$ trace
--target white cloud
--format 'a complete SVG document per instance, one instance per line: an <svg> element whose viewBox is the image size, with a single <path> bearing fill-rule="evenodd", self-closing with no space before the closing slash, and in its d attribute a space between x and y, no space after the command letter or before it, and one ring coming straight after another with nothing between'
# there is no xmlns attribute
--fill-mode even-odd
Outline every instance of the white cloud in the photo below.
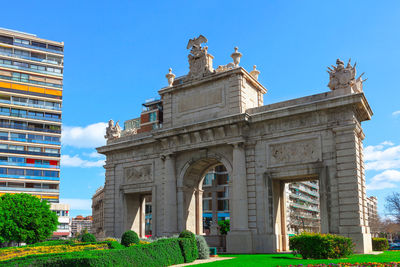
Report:
<svg viewBox="0 0 400 267"><path fill-rule="evenodd" d="M378 145L374 146L367 146L364 150L364 154L365 166L366 170L380 170L395 169L400 168L400 145L396 146L390 141L385 141Z"/></svg>
<svg viewBox="0 0 400 267"><path fill-rule="evenodd" d="M75 126L64 126L62 130L62 144L64 145L76 147L81 148L93 148L105 145L106 142L104 136L107 123L102 122L91 124L85 127Z"/></svg>
<svg viewBox="0 0 400 267"><path fill-rule="evenodd" d="M392 113L393 116L397 116L400 115L400 110L396 111Z"/></svg>
<svg viewBox="0 0 400 267"><path fill-rule="evenodd" d="M83 153L83 155L84 155L91 158L104 158L105 156L96 152L95 150L94 152L88 153Z"/></svg>
<svg viewBox="0 0 400 267"><path fill-rule="evenodd" d="M100 159L96 161L91 161L83 159L80 158L79 155L75 155L71 157L72 156L66 155L62 155L61 158L61 166L66 167L83 167L87 168L92 167L100 167L104 165L105 164L105 160L104 159Z"/></svg>
<svg viewBox="0 0 400 267"><path fill-rule="evenodd" d="M397 187L396 182L400 182L400 171L394 170L387 170L383 172L376 175L372 178L370 183L367 185L367 189L370 190L379 190L389 188L393 188Z"/></svg>
<svg viewBox="0 0 400 267"><path fill-rule="evenodd" d="M91 199L60 199L60 203L66 204L70 204L71 211L72 210L91 210L91 206L92 202Z"/></svg>

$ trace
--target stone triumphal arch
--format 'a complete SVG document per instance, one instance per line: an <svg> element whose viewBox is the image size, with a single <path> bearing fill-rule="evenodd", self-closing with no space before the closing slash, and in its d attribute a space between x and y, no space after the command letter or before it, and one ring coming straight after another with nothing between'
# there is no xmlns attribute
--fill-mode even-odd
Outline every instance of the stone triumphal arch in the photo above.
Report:
<svg viewBox="0 0 400 267"><path fill-rule="evenodd" d="M288 245L285 223L286 219L284 189L284 183L308 179L318 179L320 184L321 232L334 233L353 238L358 252L371 252L371 239L366 211L366 199L362 141L364 137L360 122L371 119L372 112L363 93L361 77L356 78L355 67L337 60L336 65L328 70L330 91L268 105L263 105L263 95L268 91L258 80L259 71L255 68L249 73L239 65L242 55L236 47L232 54L233 62L214 69L212 63L213 57L203 45L206 39L202 36L189 41L189 74L176 78L171 70L166 76L169 85L159 90L160 98L159 126L145 131L147 123L141 123L140 128L122 130L111 122L107 130L107 145L97 148L99 152L106 155L106 171L104 209L104 228L107 236L119 236L130 228L144 236L144 204L146 195L152 195L152 234L156 236L173 235L185 229L202 234L202 178L209 169L222 163L229 173L231 229L227 236L227 252L260 253L288 250Z"/></svg>

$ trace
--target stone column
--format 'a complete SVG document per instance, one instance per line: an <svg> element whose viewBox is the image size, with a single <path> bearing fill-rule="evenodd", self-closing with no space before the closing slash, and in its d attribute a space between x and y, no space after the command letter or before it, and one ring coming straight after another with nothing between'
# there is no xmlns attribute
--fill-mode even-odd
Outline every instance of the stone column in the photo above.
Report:
<svg viewBox="0 0 400 267"><path fill-rule="evenodd" d="M165 210L164 214L165 226L164 224L165 233L171 235L177 233L177 192L176 187L177 187L175 167L175 156L171 154L166 156L165 161L165 175L164 200Z"/></svg>
<svg viewBox="0 0 400 267"><path fill-rule="evenodd" d="M231 219L231 230L248 230L248 209L247 188L246 169L245 152L242 143L235 143L233 150L233 162L232 193L232 197L231 201L232 205L231 210L232 210Z"/></svg>
<svg viewBox="0 0 400 267"><path fill-rule="evenodd" d="M210 234L213 235L217 235L219 234L218 229L218 211L217 207L218 203L217 196L217 181L215 178L212 182L212 221L210 229Z"/></svg>
<svg viewBox="0 0 400 267"><path fill-rule="evenodd" d="M202 217L203 209L202 200L203 190L199 189L197 189L195 193L196 203L196 234L198 235L202 235L203 233L203 215Z"/></svg>
<svg viewBox="0 0 400 267"><path fill-rule="evenodd" d="M140 231L139 236L142 238L146 237L145 236L145 226L146 222L145 217L145 207L146 205L145 196L141 196L140 199Z"/></svg>
<svg viewBox="0 0 400 267"><path fill-rule="evenodd" d="M246 160L245 151L243 143L235 143L233 149L233 170L231 180L231 199L230 203L231 221L230 231L227 236L227 252L232 253L251 253L253 250L252 234L248 227L248 210L247 187L246 164Z"/></svg>

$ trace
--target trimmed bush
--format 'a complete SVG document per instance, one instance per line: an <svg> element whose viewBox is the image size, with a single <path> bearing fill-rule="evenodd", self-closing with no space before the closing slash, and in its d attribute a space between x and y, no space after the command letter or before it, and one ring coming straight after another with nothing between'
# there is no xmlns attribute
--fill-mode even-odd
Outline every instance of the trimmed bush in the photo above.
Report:
<svg viewBox="0 0 400 267"><path fill-rule="evenodd" d="M125 246L125 247L129 247L132 244L139 244L140 239L139 238L136 232L129 230L124 233L121 238L121 244Z"/></svg>
<svg viewBox="0 0 400 267"><path fill-rule="evenodd" d="M195 234L187 230L185 230L180 233L179 238L184 240L185 239L189 240L189 242L185 241L180 241L180 245L182 250L182 253L185 259L185 262L191 262L197 259L198 257L198 251L196 238Z"/></svg>
<svg viewBox="0 0 400 267"><path fill-rule="evenodd" d="M220 230L220 234L223 235L227 235L227 234L230 230L230 220L220 220L222 221L218 221L218 223Z"/></svg>
<svg viewBox="0 0 400 267"><path fill-rule="evenodd" d="M196 235L196 239L198 252L198 259L208 259L210 255L210 250L208 245L204 237L205 236L200 235Z"/></svg>
<svg viewBox="0 0 400 267"><path fill-rule="evenodd" d="M347 257L353 254L353 249L354 245L352 242L351 238L347 238L342 236L328 234L308 233L305 232L299 235L291 237L289 240L289 246L295 255L299 254L305 259L311 258L312 259L319 259L338 258Z"/></svg>
<svg viewBox="0 0 400 267"><path fill-rule="evenodd" d="M17 259L0 262L0 266L97 266L122 266L145 267L153 266L154 267L168 266L176 264L184 263L184 256L183 258L180 242L187 243L185 247L190 248L190 239L184 238L185 239L171 238L157 241L150 244L142 245L136 245L128 248L111 250L86 251L80 252L64 253L40 255L33 255ZM190 254L189 250L186 254Z"/></svg>
<svg viewBox="0 0 400 267"><path fill-rule="evenodd" d="M384 251L389 249L389 244L387 239L385 238L372 238L372 246L374 251Z"/></svg>
<svg viewBox="0 0 400 267"><path fill-rule="evenodd" d="M95 242L97 241L95 236L93 234L89 233L84 233L86 234L83 234L80 240L82 241L80 242Z"/></svg>

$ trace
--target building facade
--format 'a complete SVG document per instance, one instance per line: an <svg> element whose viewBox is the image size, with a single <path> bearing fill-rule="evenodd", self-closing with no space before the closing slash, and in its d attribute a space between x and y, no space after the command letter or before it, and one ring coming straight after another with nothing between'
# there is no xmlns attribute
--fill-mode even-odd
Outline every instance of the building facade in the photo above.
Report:
<svg viewBox="0 0 400 267"><path fill-rule="evenodd" d="M119 126L110 121L106 131L107 144L97 149L99 153L106 155L105 176L104 228L107 236L119 236L130 228L143 237L145 220L145 196L152 195L152 231L154 236L172 235L186 229L198 234L203 234L203 199L202 178L214 166L222 164L228 172L229 182L230 231L226 237L227 253L264 253L289 250L286 220L285 184L315 179L319 181L321 232L338 234L352 238L357 253L369 253L372 249L366 206L366 193L362 142L364 138L361 123L372 118L372 111L364 95L361 77L356 77L356 67L338 60L333 68L329 68L329 90L318 94L267 105L262 104L266 88L257 80L260 73L256 68L249 72L238 65L242 56L237 47L231 55L233 62L214 69L212 65L213 57L202 43L208 41L203 35L188 41L189 73L178 78L170 71L166 76L169 85L159 90L163 113L162 128L141 132L122 132Z"/></svg>
<svg viewBox="0 0 400 267"><path fill-rule="evenodd" d="M104 237L104 188L103 186L99 188L98 188L95 193L92 197L92 232L97 238L102 237Z"/></svg>
<svg viewBox="0 0 400 267"><path fill-rule="evenodd" d="M80 215L79 215L74 218L72 218L71 223L71 233L73 237L75 237L81 233L86 230L87 232L92 233L92 226L93 220L92 216L88 216L84 217Z"/></svg>
<svg viewBox="0 0 400 267"><path fill-rule="evenodd" d="M58 217L58 221L59 223L57 227L57 229L53 234L52 238L55 239L60 239L67 238L71 236L71 228L70 215L69 210L70 212L70 205L68 204L56 203L51 203L51 205L50 209L56 213Z"/></svg>
<svg viewBox="0 0 400 267"><path fill-rule="evenodd" d="M59 202L61 116L63 80L63 57L64 43L39 38L35 35L8 30L0 28L0 194L9 193L28 193L51 202Z"/></svg>
<svg viewBox="0 0 400 267"><path fill-rule="evenodd" d="M319 187L317 181L305 181L303 182L290 183L286 185L286 206L287 212L286 219L287 217L288 236L298 234L305 231L310 232L320 232L320 214Z"/></svg>
<svg viewBox="0 0 400 267"><path fill-rule="evenodd" d="M383 226L378 215L377 207L378 203L377 197L373 196L371 196L367 198L367 208L369 223L371 229L371 233L373 237L379 237L379 233L384 232Z"/></svg>

